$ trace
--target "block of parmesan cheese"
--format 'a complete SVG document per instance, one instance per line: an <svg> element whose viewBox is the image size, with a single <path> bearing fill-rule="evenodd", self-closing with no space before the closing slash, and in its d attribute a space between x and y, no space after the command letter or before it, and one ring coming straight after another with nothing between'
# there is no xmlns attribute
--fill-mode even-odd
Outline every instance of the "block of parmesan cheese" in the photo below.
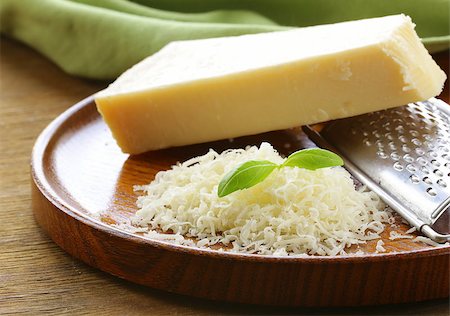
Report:
<svg viewBox="0 0 450 316"><path fill-rule="evenodd" d="M439 94L445 80L445 74L432 59L415 32L414 26L409 17L402 15L385 17L303 28L277 32L231 37L173 42L152 56L145 59L124 73L106 89L98 93L95 98L98 109L111 130L118 144L124 152L134 154L163 148L236 137L320 122L370 112L430 98Z"/></svg>

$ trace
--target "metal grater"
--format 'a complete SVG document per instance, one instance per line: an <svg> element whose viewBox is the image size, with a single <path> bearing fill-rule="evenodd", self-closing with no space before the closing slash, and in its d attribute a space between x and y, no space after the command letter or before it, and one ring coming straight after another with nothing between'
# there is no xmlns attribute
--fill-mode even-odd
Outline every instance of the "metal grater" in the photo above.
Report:
<svg viewBox="0 0 450 316"><path fill-rule="evenodd" d="M312 140L319 145L334 151L343 157L346 167L357 179L379 195L389 206L425 235L437 242L445 242L450 240L449 222L450 204L450 106L441 100L433 98L426 101L414 103L399 107L334 121L328 124L319 132L306 125L304 130ZM439 218L439 230L436 224Z"/></svg>

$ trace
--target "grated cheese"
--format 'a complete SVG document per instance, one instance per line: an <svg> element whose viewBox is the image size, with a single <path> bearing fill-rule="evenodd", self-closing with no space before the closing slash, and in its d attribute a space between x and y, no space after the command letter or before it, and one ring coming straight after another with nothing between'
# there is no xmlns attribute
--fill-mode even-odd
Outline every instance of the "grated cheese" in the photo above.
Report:
<svg viewBox="0 0 450 316"><path fill-rule="evenodd" d="M417 230L416 227L412 227L406 231L405 234L410 234L416 231Z"/></svg>
<svg viewBox="0 0 450 316"><path fill-rule="evenodd" d="M145 195L139 197L137 203L139 210L132 220L135 225L149 228L147 236L180 244L201 247L209 247L215 245L226 248L228 251L280 256L295 255L343 255L350 246L364 243L368 240L379 239L387 223L392 221L390 212L384 210L384 206L377 195L362 188L356 189L350 174L342 167L326 168L313 171L297 168L285 168L277 169L262 182L251 188L235 192L222 198L217 197L217 187L223 176L239 164L249 160L268 160L280 164L284 160L269 143L262 143L259 149L255 146L244 149L227 150L220 155L212 149L206 154L176 165L170 170L159 172L152 183L146 186L136 186L135 190L145 191Z"/></svg>
<svg viewBox="0 0 450 316"><path fill-rule="evenodd" d="M275 170L267 179L251 188L233 193L222 198L217 197L217 186L224 175L238 164L250 160L269 160L276 163L282 163L284 159L267 143L262 143L259 149L255 146L244 149L229 150L219 154L212 150L202 156L193 158L166 171L159 172L152 183L146 186L136 186L135 189L145 191L146 195L139 197L137 203L140 209L133 218L133 223L149 229L147 237L191 246L204 247L219 245L229 247L230 251L280 256L295 255L333 255L346 254L345 248L379 238L391 216L389 212L382 210L383 205L377 195L362 188L356 190L350 174L342 167L321 169L314 171L297 168L284 168Z"/></svg>
<svg viewBox="0 0 450 316"><path fill-rule="evenodd" d="M442 244L438 243L427 237L423 236L418 236L414 238L413 241L417 242L421 242L431 246L438 247L440 247L449 246L450 244L449 242L443 243Z"/></svg>
<svg viewBox="0 0 450 316"><path fill-rule="evenodd" d="M391 231L389 235L390 235L389 238L390 240L405 239L411 239L414 237L411 235L405 235L399 234L399 233L395 231Z"/></svg>
<svg viewBox="0 0 450 316"><path fill-rule="evenodd" d="M386 252L386 249L383 247L384 243L382 240L378 240L376 246L376 250L377 254L379 252Z"/></svg>

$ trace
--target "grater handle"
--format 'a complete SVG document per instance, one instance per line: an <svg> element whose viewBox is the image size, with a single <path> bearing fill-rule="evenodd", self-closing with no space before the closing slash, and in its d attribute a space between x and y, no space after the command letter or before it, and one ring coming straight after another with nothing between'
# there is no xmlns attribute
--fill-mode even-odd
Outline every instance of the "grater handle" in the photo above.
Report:
<svg viewBox="0 0 450 316"><path fill-rule="evenodd" d="M420 229L421 232L428 237L433 240L439 243L444 243L450 241L450 234L441 234L437 232L431 227L429 225L425 224Z"/></svg>

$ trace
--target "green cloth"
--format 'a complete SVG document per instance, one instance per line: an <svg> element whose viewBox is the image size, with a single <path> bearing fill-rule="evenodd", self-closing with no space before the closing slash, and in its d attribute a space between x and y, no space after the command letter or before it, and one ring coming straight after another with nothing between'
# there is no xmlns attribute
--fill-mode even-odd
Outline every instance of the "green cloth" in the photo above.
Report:
<svg viewBox="0 0 450 316"><path fill-rule="evenodd" d="M137 0L133 1L119 0L0 0L0 32L8 36L17 39L31 46L49 58L70 74L97 79L112 79L135 63L152 54L171 41L225 36L281 30L291 27L298 27L402 13L409 14L417 25L417 31L430 51L448 49L450 45L449 24L450 0Z"/></svg>

